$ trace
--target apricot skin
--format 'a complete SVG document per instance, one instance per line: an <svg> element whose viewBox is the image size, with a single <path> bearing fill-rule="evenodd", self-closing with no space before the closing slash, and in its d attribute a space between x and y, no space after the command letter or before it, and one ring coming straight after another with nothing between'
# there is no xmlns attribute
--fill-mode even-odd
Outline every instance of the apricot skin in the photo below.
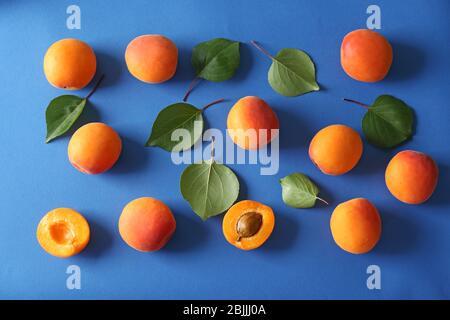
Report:
<svg viewBox="0 0 450 320"><path fill-rule="evenodd" d="M392 64L393 56L392 48L388 41L380 33L370 30L360 29L348 33L343 39L341 47L341 63L343 70L352 78L364 82L376 82L385 78Z"/></svg>
<svg viewBox="0 0 450 320"><path fill-rule="evenodd" d="M48 253L57 257L65 258L73 256L81 252L88 244L90 237L90 230L89 225L85 218L79 213L72 209L68 208L57 208L47 213L40 221L36 233L38 241L42 248Z"/></svg>
<svg viewBox="0 0 450 320"><path fill-rule="evenodd" d="M72 90L77 90L83 88L91 81L95 74L96 70L96 57L94 52L90 46L84 42L76 39L62 39L52 44L48 49L44 58L44 72L47 79L50 84L58 88Z"/></svg>
<svg viewBox="0 0 450 320"><path fill-rule="evenodd" d="M372 250L380 239L381 233L381 219L377 209L371 202L363 198L357 198L342 203L337 206L333 212L330 221L330 226L333 238L336 243L341 249L354 254L361 254L366 253Z"/></svg>
<svg viewBox="0 0 450 320"><path fill-rule="evenodd" d="M148 197L142 197L132 201L125 206L119 219L119 232L122 238L130 247L143 252L156 251L165 246L172 236L176 228L176 221L169 207L159 200Z"/></svg>
<svg viewBox="0 0 450 320"><path fill-rule="evenodd" d="M169 39L160 35L143 35L135 38L127 46L125 54L125 60L129 71L133 76L142 81L148 83L162 83L172 78L176 71L178 59L178 50L175 44Z"/></svg>
<svg viewBox="0 0 450 320"><path fill-rule="evenodd" d="M70 140L68 147L68 154L69 160L74 167L83 173L92 174L98 174L109 170L116 162L120 155L122 147L121 139L114 129L107 125L102 123L89 123L79 128L76 132L75 132Z"/></svg>
<svg viewBox="0 0 450 320"><path fill-rule="evenodd" d="M428 200L435 190L438 180L438 168L434 160L429 156L420 152L410 150L406 150L400 152L393 157L386 168L385 176L385 180L387 187L393 196L404 203L411 204L419 204Z"/></svg>
<svg viewBox="0 0 450 320"><path fill-rule="evenodd" d="M239 145L242 149L253 150L263 147L269 143L277 136L278 132L271 132L272 129L279 129L279 122L276 114L266 102L259 97L251 96L247 96L237 101L228 113L227 124L228 133L235 144ZM260 130L267 135L259 136ZM246 132L251 132L255 135L246 134Z"/></svg>
<svg viewBox="0 0 450 320"><path fill-rule="evenodd" d="M357 164L361 157L363 150L363 143L358 133L353 128L338 124L334 124L326 127L320 130L313 138L309 147L309 156L313 163L324 173L330 175L341 175L351 170Z"/></svg>

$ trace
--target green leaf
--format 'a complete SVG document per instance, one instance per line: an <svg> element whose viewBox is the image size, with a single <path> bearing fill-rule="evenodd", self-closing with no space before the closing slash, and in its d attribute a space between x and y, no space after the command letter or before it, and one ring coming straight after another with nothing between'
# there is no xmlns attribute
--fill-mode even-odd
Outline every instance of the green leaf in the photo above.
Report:
<svg viewBox="0 0 450 320"><path fill-rule="evenodd" d="M239 192L239 182L233 171L223 164L218 164L213 160L205 161L200 164L192 164L187 167L182 174L180 182L180 188L184 199L188 201L193 211L204 220L221 213L227 210L237 199Z"/></svg>
<svg viewBox="0 0 450 320"><path fill-rule="evenodd" d="M177 152L191 148L201 136L203 131L203 119L201 110L187 103L175 103L167 107L160 111L152 127L152 131L148 140L145 146L158 146L170 152ZM171 137L176 129L185 129L190 136L185 138L181 138L181 141L177 141Z"/></svg>
<svg viewBox="0 0 450 320"><path fill-rule="evenodd" d="M404 102L390 95L382 95L376 99L372 106L370 106L362 121L362 129L368 141L374 145L383 148L390 148L398 145L411 137L413 130L413 112L411 108L407 106Z"/></svg>
<svg viewBox="0 0 450 320"><path fill-rule="evenodd" d="M317 196L319 193L319 189L306 175L299 173L293 173L279 180L282 187L282 197L285 204L291 207L298 208L310 208L314 206L317 199L327 204L327 202Z"/></svg>
<svg viewBox="0 0 450 320"><path fill-rule="evenodd" d="M284 96L298 96L309 92L316 91L320 89L315 79L315 67L310 57L304 51L296 49L287 49L289 48L280 50L276 56L271 59L273 61L268 73L268 81L272 88L278 93Z"/></svg>
<svg viewBox="0 0 450 320"><path fill-rule="evenodd" d="M46 143L62 135L67 132L78 118L84 109L87 100L74 95L62 95L52 100L46 110L46 124L47 126Z"/></svg>
<svg viewBox="0 0 450 320"><path fill-rule="evenodd" d="M192 64L198 77L211 81L218 82L227 80L233 76L240 63L239 42L221 38L217 38L209 41L203 42L194 47L192 57Z"/></svg>

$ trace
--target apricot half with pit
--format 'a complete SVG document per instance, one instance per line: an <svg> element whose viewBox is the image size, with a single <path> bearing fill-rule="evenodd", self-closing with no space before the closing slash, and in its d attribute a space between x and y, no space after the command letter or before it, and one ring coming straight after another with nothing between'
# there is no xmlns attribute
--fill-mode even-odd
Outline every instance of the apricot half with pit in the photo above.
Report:
<svg viewBox="0 0 450 320"><path fill-rule="evenodd" d="M243 200L233 205L224 216L223 223L223 232L227 241L238 248L244 250L250 250L258 248L269 238L273 230L275 222L275 217L271 208L261 203L250 200Z"/></svg>
<svg viewBox="0 0 450 320"><path fill-rule="evenodd" d="M86 220L81 214L74 210L69 208L57 208L47 213L40 221L37 230L37 238L40 245L45 251L54 256L64 258L74 256L83 250L89 242L90 236L90 230L88 222Z"/></svg>

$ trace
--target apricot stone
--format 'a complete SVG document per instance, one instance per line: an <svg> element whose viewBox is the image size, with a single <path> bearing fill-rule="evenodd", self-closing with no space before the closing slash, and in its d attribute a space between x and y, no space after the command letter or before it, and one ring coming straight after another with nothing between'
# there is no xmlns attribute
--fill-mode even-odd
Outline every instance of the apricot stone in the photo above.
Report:
<svg viewBox="0 0 450 320"><path fill-rule="evenodd" d="M324 173L330 175L341 175L349 171L354 167L355 167L361 157L363 149L363 143L358 133L353 129L345 125L335 124L326 127L320 130L313 138L309 147L309 156L313 163Z"/></svg>
<svg viewBox="0 0 450 320"><path fill-rule="evenodd" d="M96 70L96 57L94 52L90 46L84 42L76 39L62 39L52 44L48 49L44 58L44 72L46 77L50 84L58 88L72 90L77 90L83 88L91 81L95 74Z"/></svg>
<svg viewBox="0 0 450 320"><path fill-rule="evenodd" d="M143 35L135 38L127 46L125 54L125 60L129 71L133 76L142 81L148 83L160 83L168 80L173 77L176 71L178 59L178 50L175 44L169 39L161 35Z"/></svg>
<svg viewBox="0 0 450 320"><path fill-rule="evenodd" d="M258 149L265 146L273 140L278 135L279 123L277 116L270 106L261 98L254 96L247 96L237 101L236 103L229 112L227 120L227 131L234 143L244 149L253 150Z"/></svg>
<svg viewBox="0 0 450 320"><path fill-rule="evenodd" d="M356 198L342 203L337 206L333 212L330 221L330 226L333 238L337 245L344 250L351 253L356 254L366 253L373 249L379 240L381 235L381 219L377 209L369 200L362 198Z"/></svg>
<svg viewBox="0 0 450 320"><path fill-rule="evenodd" d="M176 228L176 221L169 207L159 200L148 197L142 197L132 201L125 206L119 219L119 232L123 240L130 246L136 250L146 252L159 250L169 241Z"/></svg>
<svg viewBox="0 0 450 320"><path fill-rule="evenodd" d="M109 170L117 161L121 153L122 145L121 139L114 129L103 123L88 123L77 130L71 138L68 147L68 154L69 160L74 167L83 173L92 174L98 174Z"/></svg>
<svg viewBox="0 0 450 320"><path fill-rule="evenodd" d="M75 255L82 251L88 244L90 237L90 230L89 225L85 218L79 213L72 209L66 208L57 208L47 213L40 221L37 230L37 239L42 248L51 255L64 258Z"/></svg>
<svg viewBox="0 0 450 320"><path fill-rule="evenodd" d="M387 187L393 196L404 203L413 204L419 204L428 200L435 190L438 180L438 168L434 160L429 156L420 152L409 150L398 152L393 158L392 158L387 167L385 174L385 180Z"/></svg>
<svg viewBox="0 0 450 320"><path fill-rule="evenodd" d="M341 47L341 64L344 70L351 78L364 82L376 82L385 78L391 66L393 58L393 51L391 46L387 40L380 33L370 30L360 29L348 33L343 39Z"/></svg>

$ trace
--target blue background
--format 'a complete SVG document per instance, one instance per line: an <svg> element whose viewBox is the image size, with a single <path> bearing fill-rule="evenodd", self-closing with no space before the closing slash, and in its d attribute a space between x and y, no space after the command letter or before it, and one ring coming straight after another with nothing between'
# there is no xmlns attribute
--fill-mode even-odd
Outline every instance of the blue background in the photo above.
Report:
<svg viewBox="0 0 450 320"><path fill-rule="evenodd" d="M450 221L449 217L450 161L449 139L450 1L236 1L21 1L0 1L0 80L0 143L2 151L0 162L0 298L270 298L450 298ZM279 175L260 177L258 165L231 165L241 182L241 199L253 199L270 205L276 213L276 228L264 247L251 252L241 251L226 243L221 230L222 215L203 222L193 213L179 192L179 177L185 166L175 166L163 149L143 147L157 113L165 106L181 99L193 75L190 58L193 45L215 37L225 37L241 41L241 66L233 79L222 83L202 82L191 95L190 102L199 106L222 97L229 100L208 110L206 115L209 126L225 130L227 112L236 100L247 95L259 95L272 106L280 118L281 159ZM46 145L44 111L50 99L67 92L53 88L46 80L42 70L43 55L51 43L64 37L76 37L89 43L97 53L98 75L105 72L106 78L74 129L87 122L102 121L117 129L124 141L123 154L114 168L103 175L89 176L76 171L67 160L68 135ZM380 94L392 94L404 100L415 110L417 122L414 139L393 150L380 150L364 142L364 154L358 166L348 174L337 177L326 176L313 166L307 155L308 143L317 130L332 123L343 123L360 131L364 108L342 102L343 96L370 103ZM374 84L361 83L348 78L339 65L339 46L346 32L366 26L366 7L377 3L382 9L382 33L392 42L395 58L390 74L384 81ZM160 198L172 208L178 224L173 240L160 252L141 254L126 246L119 236L117 223L122 207L131 200L143 196ZM370 254L352 255L339 249L333 242L329 228L329 216L336 204L354 197L367 197L379 208L383 222L382 240ZM402 204L390 195L384 184L384 169L391 157L403 148L427 152L437 161L440 169L440 180L436 191L429 201L419 206ZM272 91L266 80L270 61L247 43L255 38L272 54L285 47L296 47L307 51L315 62L322 91L295 98L283 97ZM128 74L123 57L127 43L137 35L160 32L172 39L180 50L179 66L174 79L161 85L147 85ZM56 207L71 207L83 213L91 225L92 239L84 253L66 260L52 257L41 249L35 238L36 225L45 213ZM297 170L308 175L321 187L321 196L332 202L330 207L321 206L308 210L297 210L286 207L281 200L280 178ZM366 267L372 264L380 265L382 273L382 290L369 291L366 286ZM66 268L71 264L80 265L82 272L82 290L66 290ZM82 12L82 30L66 29L66 7L78 3ZM75 94L84 95L92 86L87 87Z"/></svg>

